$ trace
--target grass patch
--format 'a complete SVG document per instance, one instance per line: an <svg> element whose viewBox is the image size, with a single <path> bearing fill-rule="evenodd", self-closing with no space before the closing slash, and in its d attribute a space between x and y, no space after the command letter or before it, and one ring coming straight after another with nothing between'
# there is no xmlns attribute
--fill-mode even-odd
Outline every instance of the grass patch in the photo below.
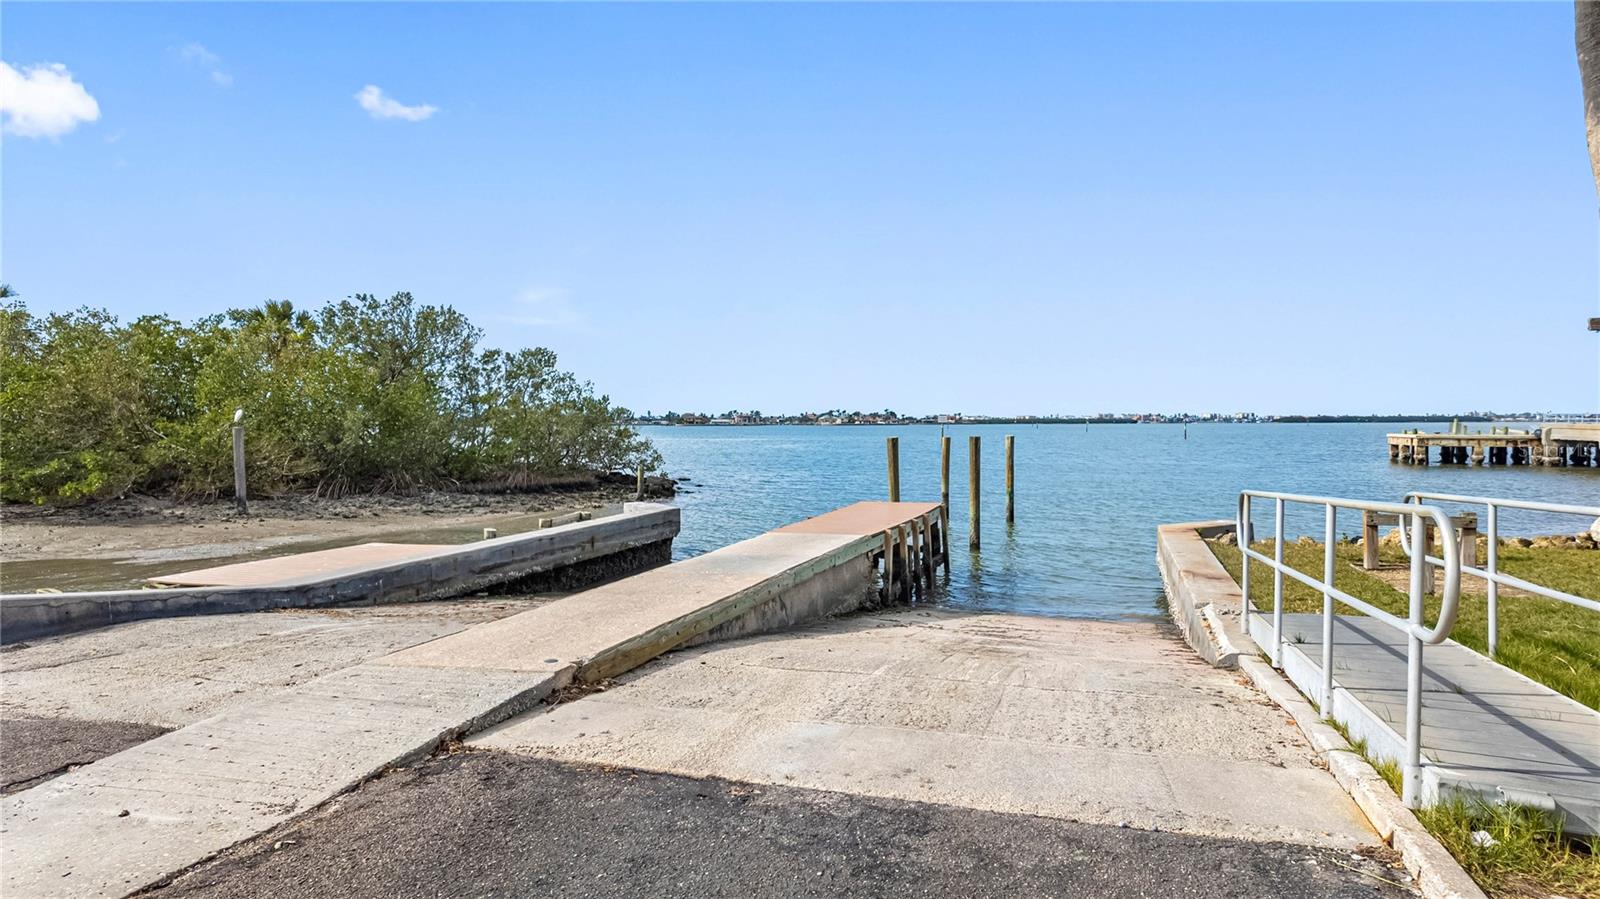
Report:
<svg viewBox="0 0 1600 899"><path fill-rule="evenodd" d="M1558 824L1538 809L1453 796L1444 802L1416 811L1417 818L1492 898L1505 899L1560 896L1572 899L1600 899L1600 861L1593 841L1563 834ZM1502 595L1500 599L1500 662L1592 708L1600 708L1600 614L1540 597ZM1600 552L1590 550L1504 546L1499 551L1500 569L1517 577L1580 595L1600 598ZM1359 544L1336 545L1335 587L1389 612L1405 617L1409 603L1405 593L1360 567L1362 553ZM1480 580L1464 578L1459 615L1451 638L1479 652L1487 652L1487 600ZM1320 580L1323 568L1323 545L1309 540L1284 544L1285 563ZM1397 760L1374 757L1364 740L1352 740L1343 725L1329 721L1398 795L1401 791L1401 770ZM1285 611L1321 613L1322 597L1315 589L1286 578L1284 591ZM1272 609L1272 574L1263 564L1252 563L1250 600L1256 610ZM1213 552L1237 582L1242 558L1237 547L1208 540ZM1398 546L1382 546L1379 561L1401 567L1409 561ZM1425 601L1426 621L1436 620L1440 600L1432 596ZM1256 551L1271 555L1271 540L1255 543ZM1343 606L1340 614L1360 614Z"/></svg>
<svg viewBox="0 0 1600 899"><path fill-rule="evenodd" d="M1417 812L1418 819L1445 847L1491 897L1540 897L1563 896L1581 899L1600 898L1600 858L1594 854L1594 844L1575 837L1569 839L1542 811L1522 806L1491 803L1475 798L1455 797Z"/></svg>
<svg viewBox="0 0 1600 899"><path fill-rule="evenodd" d="M1479 799L1456 796L1415 813L1420 823L1433 834L1471 876L1493 899L1531 899L1535 897L1563 896L1572 899L1600 899L1600 858L1594 854L1594 841L1564 835L1559 825L1539 810L1519 805L1489 803ZM1323 719L1345 738L1355 752L1370 764L1398 796L1402 790L1402 772L1397 761L1372 755L1365 739L1352 739L1346 727L1338 721Z"/></svg>
<svg viewBox="0 0 1600 899"><path fill-rule="evenodd" d="M1497 661L1589 707L1600 710L1600 614L1542 597L1504 595L1499 597L1500 641ZM1528 548L1504 545L1499 552L1499 569L1517 577L1583 596L1600 599L1600 551L1562 548ZM1402 618L1409 612L1407 595L1361 567L1361 546L1354 544L1336 545L1335 587ZM1481 579L1464 577L1458 619L1450 638L1478 652L1487 653L1487 600ZM1320 580L1323 567L1323 547L1316 541L1285 542L1284 557L1287 565ZM1321 612L1323 598L1315 589L1285 578L1285 612ZM1272 609L1272 574L1262 563L1251 563L1251 602L1258 611ZM1208 540L1213 552L1237 582L1242 556L1237 547ZM1379 557L1384 564L1406 565L1407 559L1397 547L1383 546ZM1425 621L1435 621L1440 601L1436 595L1425 600ZM1271 555L1271 540L1254 544L1256 551ZM1343 605L1336 610L1342 614L1360 614Z"/></svg>
<svg viewBox="0 0 1600 899"><path fill-rule="evenodd" d="M1403 780L1402 772L1398 761L1376 756L1369 749L1368 741L1364 738L1356 739L1352 737L1346 725L1332 718L1324 718L1323 721L1337 731L1351 746L1354 752L1374 768L1397 795L1402 794Z"/></svg>

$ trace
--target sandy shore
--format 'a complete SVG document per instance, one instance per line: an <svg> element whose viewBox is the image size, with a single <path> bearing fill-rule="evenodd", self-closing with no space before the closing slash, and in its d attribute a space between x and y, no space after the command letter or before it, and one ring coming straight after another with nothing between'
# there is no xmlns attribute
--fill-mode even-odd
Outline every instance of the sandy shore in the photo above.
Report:
<svg viewBox="0 0 1600 899"><path fill-rule="evenodd" d="M188 505L144 496L80 507L60 508L7 505L0 508L0 592L26 592L42 588L93 589L129 583L145 577L198 566L189 562L254 558L370 541L436 543L457 543L481 537L483 527L496 527L502 535L536 529L538 518L579 509L602 513L634 498L633 487L614 484L576 490L521 494L426 493L409 496L355 496L332 500L297 497L251 501L249 516L236 516L230 501Z"/></svg>

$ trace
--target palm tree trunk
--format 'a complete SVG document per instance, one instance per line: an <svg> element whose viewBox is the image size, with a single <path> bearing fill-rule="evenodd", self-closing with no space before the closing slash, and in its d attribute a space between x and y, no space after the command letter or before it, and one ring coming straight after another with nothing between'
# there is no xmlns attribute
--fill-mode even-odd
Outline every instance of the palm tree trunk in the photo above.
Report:
<svg viewBox="0 0 1600 899"><path fill-rule="evenodd" d="M1575 23L1577 54L1585 104L1587 138L1592 167L1596 180L1597 189L1600 189L1600 3L1595 0L1575 0Z"/></svg>

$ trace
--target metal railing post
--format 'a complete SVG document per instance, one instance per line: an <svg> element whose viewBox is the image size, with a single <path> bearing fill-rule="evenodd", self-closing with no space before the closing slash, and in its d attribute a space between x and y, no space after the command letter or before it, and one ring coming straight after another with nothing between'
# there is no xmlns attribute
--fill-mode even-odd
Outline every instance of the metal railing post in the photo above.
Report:
<svg viewBox="0 0 1600 899"><path fill-rule="evenodd" d="M1276 668L1282 668L1282 650L1283 598L1284 576L1282 568L1284 553L1284 500L1280 498L1275 500L1276 519L1274 529L1275 536L1273 585L1274 593L1272 666Z"/></svg>
<svg viewBox="0 0 1600 899"><path fill-rule="evenodd" d="M1486 559L1486 570L1490 576L1487 585L1487 646L1490 659L1497 655L1498 639L1498 582L1493 578L1497 571L1498 553L1497 508L1495 504L1488 502L1486 520L1488 537Z"/></svg>
<svg viewBox="0 0 1600 899"><path fill-rule="evenodd" d="M1332 717L1333 681L1333 654L1334 600L1331 591L1334 585L1336 560L1335 553L1336 508L1331 502L1325 505L1324 543L1325 547L1324 582L1327 589L1323 592L1322 663L1323 672L1322 683L1321 712L1324 717Z"/></svg>
<svg viewBox="0 0 1600 899"><path fill-rule="evenodd" d="M1421 635L1424 605L1423 581L1424 567L1428 564L1423 552L1426 524L1421 510L1412 513L1411 529L1413 546L1417 548L1411 557L1409 593L1409 619L1411 627L1407 634L1407 681L1405 739L1405 758L1402 765L1402 801L1407 808L1417 808L1420 800L1421 774L1421 695L1423 664L1423 646Z"/></svg>
<svg viewBox="0 0 1600 899"><path fill-rule="evenodd" d="M1241 498L1239 519L1236 524L1236 541L1241 549L1241 588L1243 596L1241 612L1241 623L1245 636L1249 638L1249 614L1251 610L1250 587L1250 559L1248 555L1248 540L1250 529L1250 497L1246 494Z"/></svg>

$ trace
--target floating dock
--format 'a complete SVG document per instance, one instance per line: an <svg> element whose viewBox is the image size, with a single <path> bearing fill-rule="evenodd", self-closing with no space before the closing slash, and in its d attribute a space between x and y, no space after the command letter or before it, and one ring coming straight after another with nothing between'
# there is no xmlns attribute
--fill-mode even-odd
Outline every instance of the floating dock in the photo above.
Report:
<svg viewBox="0 0 1600 899"><path fill-rule="evenodd" d="M1395 463L1427 466L1435 456L1440 465L1528 465L1554 467L1579 467L1600 466L1600 423L1546 423L1535 431L1496 427L1487 432L1469 432L1454 425L1450 432L1434 433L1415 431L1388 434L1386 438L1390 461Z"/></svg>

